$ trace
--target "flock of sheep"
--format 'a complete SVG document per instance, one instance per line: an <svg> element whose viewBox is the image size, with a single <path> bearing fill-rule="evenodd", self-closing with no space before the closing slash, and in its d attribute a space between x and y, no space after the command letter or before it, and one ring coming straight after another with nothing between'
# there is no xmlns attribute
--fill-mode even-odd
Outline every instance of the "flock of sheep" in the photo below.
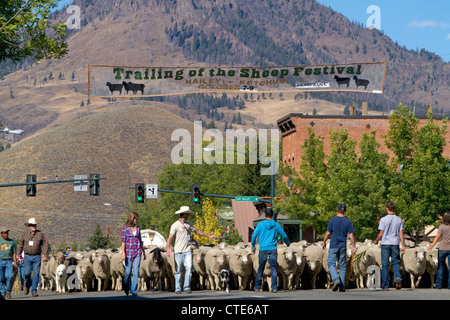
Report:
<svg viewBox="0 0 450 320"><path fill-rule="evenodd" d="M57 253L41 266L41 290L56 290L56 292L64 292L69 289L84 291L99 291L110 290L121 291L124 268L120 250L102 250L83 252L71 252L67 258L62 252ZM223 270L228 270L230 275L229 289L252 290L258 266L258 246L253 254L249 243L240 243L234 246L222 243L215 246L192 247L193 259L192 290L222 290L227 287L220 275ZM323 250L321 242L312 244L305 241L293 243L288 247L281 243L278 247L278 288L286 290L293 290L303 288L330 288L332 284L329 275L327 262L328 250ZM173 254L168 258L163 250L157 247L146 248L146 260L141 259L139 291L158 290L174 291L174 261ZM348 245L348 287L367 288L374 279L374 275L367 271L372 264L381 268L381 248L367 241L357 243L357 252L352 258L350 245ZM412 288L418 287L423 275L428 272L433 286L437 269L437 249L427 250L427 243L416 246L410 243L401 259L401 268L404 278L409 274ZM271 291L270 263L266 263L262 281L268 285L263 289Z"/></svg>

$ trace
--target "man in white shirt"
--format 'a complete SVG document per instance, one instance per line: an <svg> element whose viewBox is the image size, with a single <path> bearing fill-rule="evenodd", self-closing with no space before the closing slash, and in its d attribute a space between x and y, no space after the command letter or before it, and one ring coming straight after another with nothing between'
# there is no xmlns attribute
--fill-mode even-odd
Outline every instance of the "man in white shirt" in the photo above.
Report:
<svg viewBox="0 0 450 320"><path fill-rule="evenodd" d="M380 231L374 243L376 245L381 238L382 278L382 287L384 291L389 291L389 257L391 261L394 272L394 277L397 291L401 289L402 277L400 270L400 253L405 254L405 245L403 229L403 220L394 214L395 206L394 202L388 202L386 207L387 215L380 219L379 229ZM399 244L401 240L402 247L400 251Z"/></svg>
<svg viewBox="0 0 450 320"><path fill-rule="evenodd" d="M180 216L178 220L171 225L170 232L167 242L166 251L167 256L170 257L171 252L170 249L170 243L174 237L175 242L174 249L175 271L175 285L176 283L175 293L181 293L181 275L183 266L185 270L185 276L183 288L183 291L187 293L191 293L190 287L192 272L192 251L189 242L191 239L190 233L195 232L201 236L207 237L213 240L218 237L215 235L208 235L192 226L187 220L189 216L193 211L187 206L183 206L174 214L179 214Z"/></svg>

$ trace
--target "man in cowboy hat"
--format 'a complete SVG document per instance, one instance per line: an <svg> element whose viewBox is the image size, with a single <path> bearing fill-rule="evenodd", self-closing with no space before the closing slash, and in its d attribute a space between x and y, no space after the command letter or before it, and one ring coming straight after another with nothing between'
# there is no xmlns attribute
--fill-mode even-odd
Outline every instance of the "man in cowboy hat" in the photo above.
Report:
<svg viewBox="0 0 450 320"><path fill-rule="evenodd" d="M213 239L217 237L216 235L208 235L192 226L187 220L189 216L193 211L187 206L182 206L175 214L179 215L179 219L171 225L170 232L166 247L166 253L169 258L170 256L170 244L173 238L175 239L174 251L175 269L175 280L176 284L175 293L181 293L181 274L183 265L185 269L184 292L189 293L191 292L190 287L192 271L192 252L189 244L191 232L195 232L201 236L204 236Z"/></svg>
<svg viewBox="0 0 450 320"><path fill-rule="evenodd" d="M33 296L37 296L37 288L39 281L39 277L41 262L41 252L44 256L44 261L48 261L48 243L44 234L36 228L37 224L35 218L30 218L28 222L24 224L29 228L22 235L18 244L18 252L21 252L22 248L24 251L24 270L25 284L24 293L28 295L30 287ZM31 279L31 273L33 276Z"/></svg>

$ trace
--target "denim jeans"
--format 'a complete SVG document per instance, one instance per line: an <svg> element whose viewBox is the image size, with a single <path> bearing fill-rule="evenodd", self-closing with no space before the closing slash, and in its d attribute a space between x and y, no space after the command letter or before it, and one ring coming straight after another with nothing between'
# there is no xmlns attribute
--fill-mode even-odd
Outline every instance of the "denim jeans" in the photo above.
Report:
<svg viewBox="0 0 450 320"><path fill-rule="evenodd" d="M402 280L400 268L400 250L399 245L382 245L381 248L382 270L382 289L389 289L389 257L391 257L391 261L394 273L394 278L395 282L398 279Z"/></svg>
<svg viewBox="0 0 450 320"><path fill-rule="evenodd" d="M125 269L123 281L124 290L129 290L130 294L137 295L138 291L139 277L139 272L141 257L141 255L137 255L132 261L126 257L125 262Z"/></svg>
<svg viewBox="0 0 450 320"><path fill-rule="evenodd" d="M437 289L442 289L443 276L444 272L445 259L447 258L450 265L450 258L448 258L450 255L450 250L438 250L438 267L435 284ZM450 290L450 268L449 270L448 290L449 288Z"/></svg>
<svg viewBox="0 0 450 320"><path fill-rule="evenodd" d="M265 266L268 258L271 271L271 291L277 290L277 249L269 250L259 251L259 265L257 274L255 282L255 289L258 290L261 288L263 274Z"/></svg>
<svg viewBox="0 0 450 320"><path fill-rule="evenodd" d="M346 263L346 247L342 248L330 248L328 255L328 265L330 274L333 282L336 283L338 280L340 283L339 289L345 289L345 285ZM339 274L336 267L336 261L338 261L339 267Z"/></svg>
<svg viewBox="0 0 450 320"><path fill-rule="evenodd" d="M13 269L12 260L0 260L0 295L3 296L7 294L8 293L10 294L12 290L13 283L14 277L14 273Z"/></svg>
<svg viewBox="0 0 450 320"><path fill-rule="evenodd" d="M177 253L174 254L175 266L175 292L181 292L181 274L184 266L185 274L183 286L183 290L186 291L190 290L191 279L192 275L192 251Z"/></svg>
<svg viewBox="0 0 450 320"><path fill-rule="evenodd" d="M25 286L29 288L31 285L31 291L32 293L37 292L37 288L40 280L41 255L25 255L24 260L24 268Z"/></svg>

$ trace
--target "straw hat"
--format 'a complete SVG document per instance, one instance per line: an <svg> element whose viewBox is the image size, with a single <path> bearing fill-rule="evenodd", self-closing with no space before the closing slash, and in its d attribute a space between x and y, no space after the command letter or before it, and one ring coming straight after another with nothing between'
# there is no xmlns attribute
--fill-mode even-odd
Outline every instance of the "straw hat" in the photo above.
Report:
<svg viewBox="0 0 450 320"><path fill-rule="evenodd" d="M36 218L30 218L26 224L25 222L25 226L29 227L27 226L31 225L37 225L37 223L35 219Z"/></svg>
<svg viewBox="0 0 450 320"><path fill-rule="evenodd" d="M175 214L188 213L195 213L191 210L190 210L189 206L181 206L179 210L175 212Z"/></svg>

